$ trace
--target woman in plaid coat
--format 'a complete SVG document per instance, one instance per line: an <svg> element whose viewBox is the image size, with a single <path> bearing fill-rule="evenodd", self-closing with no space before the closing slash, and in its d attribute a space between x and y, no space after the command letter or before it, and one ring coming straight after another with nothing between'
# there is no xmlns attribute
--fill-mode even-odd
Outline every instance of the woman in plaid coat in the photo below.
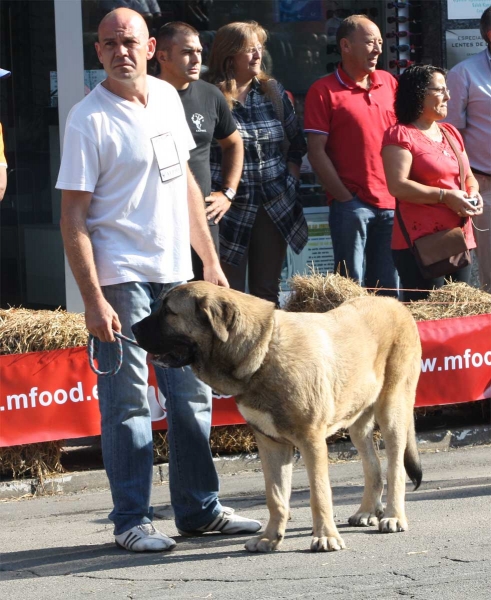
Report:
<svg viewBox="0 0 491 600"><path fill-rule="evenodd" d="M236 22L224 26L217 31L210 53L208 80L222 91L231 109L244 145L244 167L238 190L227 190L232 205L220 222L220 250L222 266L232 288L242 291L246 290L246 272L249 293L278 304L279 282L288 244L298 255L308 240L308 230L298 192L298 182L302 157L306 152L306 144L290 100L282 85L270 78L261 70L262 55L267 37L266 31L255 22ZM220 147L214 143L211 154L211 170L214 191L222 189Z"/></svg>

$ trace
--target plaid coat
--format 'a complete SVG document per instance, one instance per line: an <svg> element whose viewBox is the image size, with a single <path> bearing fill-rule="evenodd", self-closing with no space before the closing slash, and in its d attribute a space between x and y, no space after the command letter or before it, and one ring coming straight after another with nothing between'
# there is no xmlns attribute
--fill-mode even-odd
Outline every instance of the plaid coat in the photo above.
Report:
<svg viewBox="0 0 491 600"><path fill-rule="evenodd" d="M237 266L247 249L258 208L262 205L287 242L297 254L304 248L308 238L308 231L301 203L298 197L298 182L288 171L286 161L300 165L302 157L306 152L306 143L300 128L292 105L282 86L278 84L283 100L285 129L275 113L271 100L262 93L259 82L254 80L244 105L236 101L232 113L238 129L244 143L244 166L237 194L230 208L220 221L220 249L221 259L226 263ZM216 142L212 146L210 159L213 190L223 189L221 174L221 150ZM290 144L286 160L282 150L285 130Z"/></svg>

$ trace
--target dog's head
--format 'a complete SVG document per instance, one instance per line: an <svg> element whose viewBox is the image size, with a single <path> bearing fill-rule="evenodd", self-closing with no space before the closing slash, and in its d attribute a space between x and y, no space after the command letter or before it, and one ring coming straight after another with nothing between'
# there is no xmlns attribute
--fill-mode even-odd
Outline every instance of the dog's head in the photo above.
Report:
<svg viewBox="0 0 491 600"><path fill-rule="evenodd" d="M139 345L152 355L155 362L165 367L179 367L195 364L198 359L206 360L218 343L228 344L232 337L251 327L246 326L247 316L244 312L244 307L252 306L256 313L258 305L272 314L274 308L272 304L235 291L219 287L209 283L200 281L182 285L172 289L164 298L160 309L133 326L132 330Z"/></svg>

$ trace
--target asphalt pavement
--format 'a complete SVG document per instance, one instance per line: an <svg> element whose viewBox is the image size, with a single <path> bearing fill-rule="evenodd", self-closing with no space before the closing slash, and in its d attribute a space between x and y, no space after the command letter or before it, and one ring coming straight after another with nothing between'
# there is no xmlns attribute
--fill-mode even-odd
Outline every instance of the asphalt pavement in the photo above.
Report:
<svg viewBox="0 0 491 600"><path fill-rule="evenodd" d="M292 518L281 550L265 555L249 554L244 549L245 536L210 535L189 539L178 536L172 518L167 481L154 484L153 501L158 519L155 524L178 542L173 552L157 554L133 554L119 549L113 544L112 527L106 516L112 506L108 490L93 487L88 491L0 501L1 544L0 571L0 599L11 600L23 598L76 600L89 598L147 600L156 598L174 600L201 598L219 600L317 599L331 597L341 600L399 599L405 596L418 600L471 598L475 600L491 598L491 445L429 451L422 455L424 482L416 493L407 485L407 511L410 527L408 532L384 535L372 528L355 528L347 525L347 518L357 509L362 493L362 472L359 460L338 460L329 466L333 492L335 519L347 546L345 551L329 553L310 553L311 519L306 471L300 462L293 471ZM247 516L267 521L262 472L257 468L221 474L221 496L226 503Z"/></svg>

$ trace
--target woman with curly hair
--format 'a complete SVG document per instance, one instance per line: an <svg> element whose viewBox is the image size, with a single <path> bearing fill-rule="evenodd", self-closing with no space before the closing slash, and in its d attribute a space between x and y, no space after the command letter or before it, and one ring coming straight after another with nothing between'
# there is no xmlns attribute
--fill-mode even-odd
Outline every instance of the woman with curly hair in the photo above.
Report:
<svg viewBox="0 0 491 600"><path fill-rule="evenodd" d="M479 186L471 171L461 135L455 127L446 123L439 123L447 116L447 103L450 97L446 84L446 70L428 65L415 65L406 69L400 78L394 106L398 123L385 132L382 153L385 173L389 192L397 199L400 217L409 236L411 244L420 237L462 225L464 218L482 213L482 199L479 193ZM450 276L431 279L424 279L401 229L399 219L395 217L392 241L392 252L403 290L402 297L404 301L425 299L431 289L442 287L447 279L469 283L470 265L457 271ZM471 219L465 219L464 234L468 249L476 247L472 229ZM444 133L450 136L463 162L465 191L461 190L459 164L457 157Z"/></svg>
<svg viewBox="0 0 491 600"><path fill-rule="evenodd" d="M303 249L308 239L308 232L302 206L298 196L298 179L302 157L306 152L306 145L291 102L282 86L263 72L261 66L264 47L267 37L266 32L257 22L232 22L219 29L211 47L207 79L222 91L231 109L244 145L244 165L239 187L230 207L220 222L220 244L222 267L232 288L245 292L247 271L250 294L278 303L279 283L288 243L297 254ZM211 154L211 171L214 190L222 189L220 148L213 144Z"/></svg>

